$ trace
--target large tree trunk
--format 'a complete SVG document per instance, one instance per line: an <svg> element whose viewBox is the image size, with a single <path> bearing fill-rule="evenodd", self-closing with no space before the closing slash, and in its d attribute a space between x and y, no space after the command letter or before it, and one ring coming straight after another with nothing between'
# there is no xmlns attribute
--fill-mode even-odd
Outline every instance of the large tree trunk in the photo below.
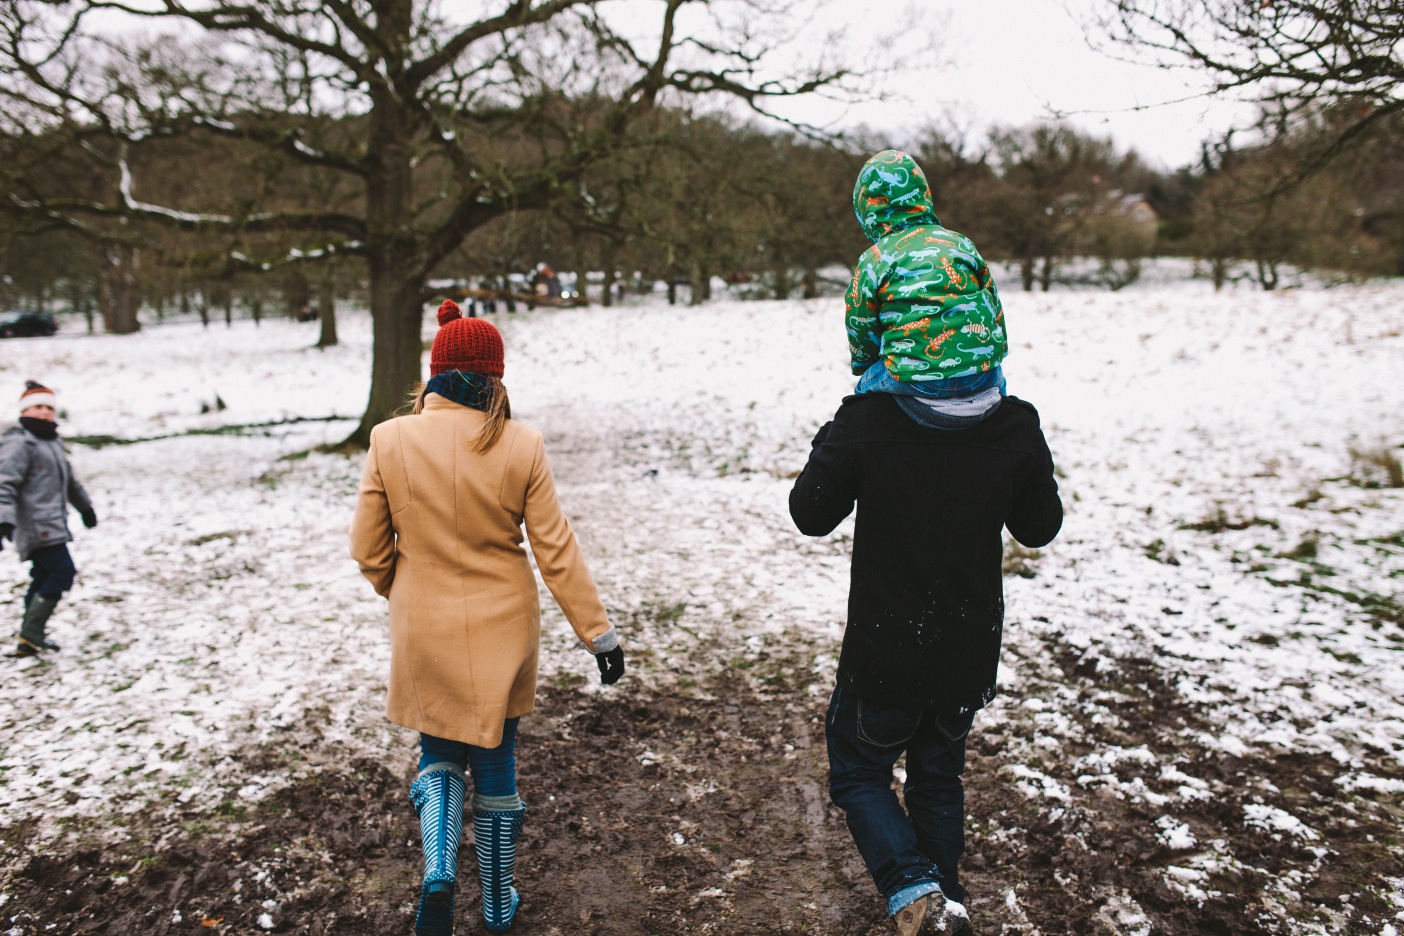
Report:
<svg viewBox="0 0 1404 936"><path fill-rule="evenodd" d="M581 263L576 265L576 271L575 304L585 306L589 306L588 285L588 279L585 264Z"/></svg>
<svg viewBox="0 0 1404 936"><path fill-rule="evenodd" d="M1033 291L1035 278L1034 271L1034 258L1026 256L1020 259L1020 270L1022 287L1025 292Z"/></svg>
<svg viewBox="0 0 1404 936"><path fill-rule="evenodd" d="M1214 256L1211 261L1212 280L1214 289L1217 292L1221 291L1227 279L1228 262L1227 257L1221 256Z"/></svg>
<svg viewBox="0 0 1404 936"><path fill-rule="evenodd" d="M138 319L137 254L134 248L126 246L110 246L103 252L103 266L100 284L100 305L106 331L111 334L129 334L138 331L141 327Z"/></svg>
<svg viewBox="0 0 1404 936"><path fill-rule="evenodd" d="M324 264L322 281L318 290L318 310L320 326L320 333L316 347L323 348L338 345L337 325L335 313L335 265L329 261Z"/></svg>
<svg viewBox="0 0 1404 936"><path fill-rule="evenodd" d="M690 292L689 305L700 305L710 299L710 271L702 266L700 262L694 261L690 266L689 280Z"/></svg>
<svg viewBox="0 0 1404 936"><path fill-rule="evenodd" d="M310 309L311 297L310 285L304 273L299 269L295 267L290 269L284 281L282 295L285 315L289 318L301 321Z"/></svg>
<svg viewBox="0 0 1404 936"><path fill-rule="evenodd" d="M75 276L70 279L70 301L73 309L85 315L87 330L90 335L94 332L94 318L91 304L88 299L88 290L84 288L84 282L82 278Z"/></svg>
<svg viewBox="0 0 1404 936"><path fill-rule="evenodd" d="M1259 283L1265 291L1275 290L1279 283L1279 271L1276 261L1270 261L1259 259L1256 262Z"/></svg>
<svg viewBox="0 0 1404 936"><path fill-rule="evenodd" d="M388 89L371 92L376 100L371 112L369 148L373 169L368 178L366 216L369 233L367 258L373 335L371 386L366 411L348 443L367 448L371 430L403 406L414 386L422 379L421 296L426 277L415 242L408 232L412 210L412 173L410 148L406 142L414 132L401 105L390 97Z"/></svg>
<svg viewBox="0 0 1404 936"><path fill-rule="evenodd" d="M615 259L612 255L608 255L604 264L604 273L602 303L605 307L612 307L615 300L616 277L615 264Z"/></svg>
<svg viewBox="0 0 1404 936"><path fill-rule="evenodd" d="M370 299L373 333L371 388L366 410L360 424L348 441L363 447L368 446L371 428L392 416L406 403L412 388L422 379L421 298L422 280L414 273L414 265L392 250L373 252L369 259Z"/></svg>
<svg viewBox="0 0 1404 936"><path fill-rule="evenodd" d="M791 291L791 286L788 266L781 262L777 262L772 265L773 287L773 298L777 300L787 300Z"/></svg>

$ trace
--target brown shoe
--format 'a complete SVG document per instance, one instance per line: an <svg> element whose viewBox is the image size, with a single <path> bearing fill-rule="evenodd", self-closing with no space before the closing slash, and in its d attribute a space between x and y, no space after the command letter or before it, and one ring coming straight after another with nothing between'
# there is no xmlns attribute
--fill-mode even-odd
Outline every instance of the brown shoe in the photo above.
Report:
<svg viewBox="0 0 1404 936"><path fill-rule="evenodd" d="M923 931L922 925L925 919L927 910L927 896L922 896L901 910L890 918L890 922L894 930L901 936L919 936Z"/></svg>
<svg viewBox="0 0 1404 936"><path fill-rule="evenodd" d="M17 647L7 656L15 658L31 657L37 655L40 650L22 637L18 639Z"/></svg>
<svg viewBox="0 0 1404 936"><path fill-rule="evenodd" d="M964 904L948 901L945 908L951 936L974 936L974 931Z"/></svg>

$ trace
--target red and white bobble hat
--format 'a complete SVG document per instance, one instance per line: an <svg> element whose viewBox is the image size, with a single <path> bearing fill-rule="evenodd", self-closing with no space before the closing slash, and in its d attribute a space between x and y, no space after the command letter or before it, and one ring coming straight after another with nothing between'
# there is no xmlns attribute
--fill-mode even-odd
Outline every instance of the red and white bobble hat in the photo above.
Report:
<svg viewBox="0 0 1404 936"><path fill-rule="evenodd" d="M55 392L36 381L28 380L19 400L19 406L21 414L28 409L35 406L46 405L57 410L57 402Z"/></svg>

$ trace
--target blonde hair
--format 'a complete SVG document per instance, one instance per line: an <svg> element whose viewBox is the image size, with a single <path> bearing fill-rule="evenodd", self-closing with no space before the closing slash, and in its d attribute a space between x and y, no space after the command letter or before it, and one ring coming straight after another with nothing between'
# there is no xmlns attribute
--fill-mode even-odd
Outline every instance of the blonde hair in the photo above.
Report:
<svg viewBox="0 0 1404 936"><path fill-rule="evenodd" d="M491 375L483 375L488 383L488 398L485 412L487 419L474 444L475 450L483 454L491 449L500 438L507 420L511 419L510 401L506 387L498 377ZM424 399L428 391L427 384L421 382L414 387L409 402L411 414L419 414L423 411Z"/></svg>

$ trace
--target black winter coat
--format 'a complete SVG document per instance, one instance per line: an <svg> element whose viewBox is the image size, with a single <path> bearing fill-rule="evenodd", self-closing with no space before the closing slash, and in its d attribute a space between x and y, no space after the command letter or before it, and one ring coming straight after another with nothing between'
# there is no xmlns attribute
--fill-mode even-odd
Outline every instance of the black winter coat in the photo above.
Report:
<svg viewBox="0 0 1404 936"><path fill-rule="evenodd" d="M790 513L801 532L815 537L829 533L857 506L847 624L838 671L839 686L852 687L860 698L951 713L981 708L993 698L1003 625L1002 528L1028 548L1044 546L1059 532L1063 515L1051 457L1033 405L1009 396L989 418L969 429L949 430L922 427L905 415L890 394L846 397L832 421L818 430L808 463L790 492Z"/></svg>

